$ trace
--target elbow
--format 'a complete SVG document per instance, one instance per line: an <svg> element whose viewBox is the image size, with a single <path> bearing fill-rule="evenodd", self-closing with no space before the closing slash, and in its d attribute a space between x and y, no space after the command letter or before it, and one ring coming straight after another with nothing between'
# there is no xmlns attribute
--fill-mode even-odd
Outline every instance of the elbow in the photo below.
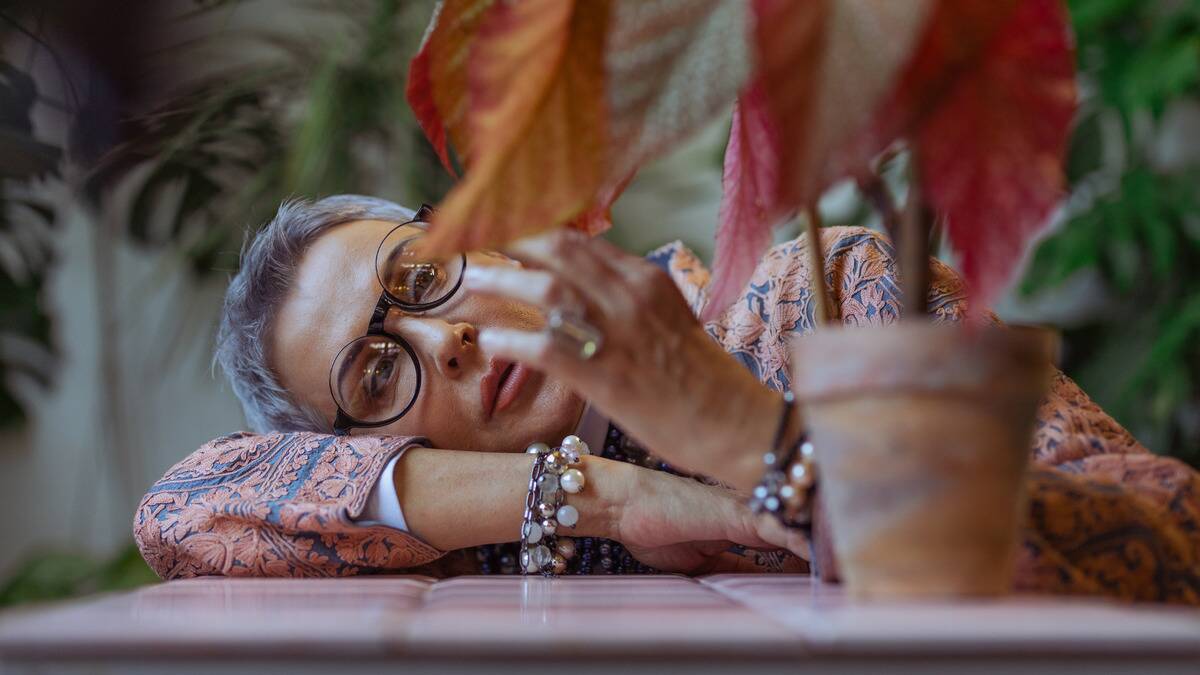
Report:
<svg viewBox="0 0 1200 675"><path fill-rule="evenodd" d="M134 515L132 533L137 547L146 564L164 581L173 578L174 566L169 562L176 557L177 550L173 543L169 540L159 516L160 505L157 510L153 502L155 494L152 492L143 497Z"/></svg>

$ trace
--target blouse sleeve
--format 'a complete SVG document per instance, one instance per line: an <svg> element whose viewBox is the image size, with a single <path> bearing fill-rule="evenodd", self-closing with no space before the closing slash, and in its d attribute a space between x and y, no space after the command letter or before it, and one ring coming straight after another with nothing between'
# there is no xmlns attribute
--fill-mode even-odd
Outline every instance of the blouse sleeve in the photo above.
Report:
<svg viewBox="0 0 1200 675"><path fill-rule="evenodd" d="M211 575L305 577L337 576L404 569L428 564L444 554L408 533L382 525L357 525L371 490L389 461L411 446L425 444L422 439L357 436L339 437L307 433L248 434L238 433L213 440L170 469L143 498L135 514L133 529L136 542L148 565L163 579Z"/></svg>
<svg viewBox="0 0 1200 675"><path fill-rule="evenodd" d="M1200 604L1200 473L1174 458L1151 454L1062 373L1056 373L1049 393L1040 406L1033 445L1033 470L1029 478L1030 511L1023 551L1018 561L1018 588L1066 593L1102 594L1129 600Z"/></svg>

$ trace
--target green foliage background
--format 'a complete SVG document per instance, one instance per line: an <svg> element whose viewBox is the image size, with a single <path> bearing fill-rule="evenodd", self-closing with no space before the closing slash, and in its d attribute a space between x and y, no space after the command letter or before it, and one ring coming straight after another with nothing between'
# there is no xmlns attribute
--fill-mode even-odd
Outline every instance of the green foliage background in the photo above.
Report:
<svg viewBox="0 0 1200 675"><path fill-rule="evenodd" d="M1173 139L1192 146L1190 162L1164 162L1158 138L1167 119L1185 101L1200 107L1200 1L1070 0L1085 105L1072 141L1068 170L1075 197L1066 226L1038 247L1020 290L1028 296L1058 286L1074 275L1089 270L1098 273L1108 294L1103 315L1064 331L1067 358L1063 368L1105 409L1155 452L1174 455L1200 467L1200 167L1196 160L1200 138Z"/></svg>

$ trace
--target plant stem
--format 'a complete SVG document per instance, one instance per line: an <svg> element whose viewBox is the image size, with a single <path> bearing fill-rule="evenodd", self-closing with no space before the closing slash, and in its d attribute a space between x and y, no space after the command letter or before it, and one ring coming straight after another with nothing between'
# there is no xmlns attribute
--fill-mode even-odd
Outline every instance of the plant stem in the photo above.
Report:
<svg viewBox="0 0 1200 675"><path fill-rule="evenodd" d="M898 252L903 300L902 316L906 318L923 317L927 312L927 307L930 278L929 264L930 244L933 216L922 199L920 180L917 169L915 152L910 162L911 172L907 199L902 219Z"/></svg>
<svg viewBox="0 0 1200 675"><path fill-rule="evenodd" d="M831 322L835 318L830 314L831 306L827 289L824 261L824 253L820 235L821 222L818 210L815 205L806 211L807 248L809 257L811 288L814 300L814 317L817 328L823 326Z"/></svg>
<svg viewBox="0 0 1200 675"><path fill-rule="evenodd" d="M858 187L864 197L880 215L882 223L893 245L897 247L899 239L902 215L897 207L894 197L884 178L885 173L901 154L898 149L893 148L884 152L878 160L874 163L874 167L858 179Z"/></svg>
<svg viewBox="0 0 1200 675"><path fill-rule="evenodd" d="M859 180L858 186L864 197L879 214L886 233L894 246L898 245L900 234L902 215L897 208L895 202L889 189L881 176L877 173L871 172L869 176Z"/></svg>

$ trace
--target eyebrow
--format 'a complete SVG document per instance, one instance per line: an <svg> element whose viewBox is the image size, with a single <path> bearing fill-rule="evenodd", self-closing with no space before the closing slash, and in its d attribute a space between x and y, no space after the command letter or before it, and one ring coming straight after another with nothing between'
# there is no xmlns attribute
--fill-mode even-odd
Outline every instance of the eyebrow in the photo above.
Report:
<svg viewBox="0 0 1200 675"><path fill-rule="evenodd" d="M365 347L366 342L359 338L351 346L352 351L347 356L339 370L336 381L340 384L349 373L356 365L358 359Z"/></svg>
<svg viewBox="0 0 1200 675"><path fill-rule="evenodd" d="M420 235L415 234L406 238L399 244L392 248L384 262L385 262L386 269L391 269L392 265L398 258L402 257L407 243L412 239Z"/></svg>

